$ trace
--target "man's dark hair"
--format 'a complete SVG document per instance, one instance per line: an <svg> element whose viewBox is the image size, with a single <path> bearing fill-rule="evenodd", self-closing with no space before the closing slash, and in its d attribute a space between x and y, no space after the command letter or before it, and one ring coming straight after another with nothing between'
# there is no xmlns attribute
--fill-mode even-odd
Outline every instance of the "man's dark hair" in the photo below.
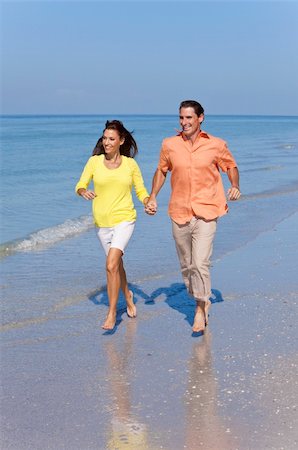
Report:
<svg viewBox="0 0 298 450"><path fill-rule="evenodd" d="M184 100L186 101L182 101L179 108L179 112L181 109L181 108L185 108L192 107L194 110L197 116L199 116L204 113L204 109L201 104L194 100Z"/></svg>

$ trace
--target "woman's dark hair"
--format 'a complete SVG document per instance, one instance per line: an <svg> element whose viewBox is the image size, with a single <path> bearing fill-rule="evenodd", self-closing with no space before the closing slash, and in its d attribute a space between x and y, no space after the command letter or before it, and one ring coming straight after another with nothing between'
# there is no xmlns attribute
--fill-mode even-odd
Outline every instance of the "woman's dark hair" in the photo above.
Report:
<svg viewBox="0 0 298 450"><path fill-rule="evenodd" d="M192 100L184 100L186 101L182 101L179 108L179 112L182 108L192 107L194 110L197 116L199 116L204 113L204 109L201 104L196 101Z"/></svg>
<svg viewBox="0 0 298 450"><path fill-rule="evenodd" d="M124 139L124 143L120 147L120 154L125 156L134 158L138 152L137 144L132 135L132 132L130 132L124 127L122 122L118 120L114 120L110 121L107 121L104 128L103 133L106 130L113 130L117 131L121 139ZM99 155L105 153L104 148L102 141L104 136L102 135L98 141L93 151L92 155Z"/></svg>

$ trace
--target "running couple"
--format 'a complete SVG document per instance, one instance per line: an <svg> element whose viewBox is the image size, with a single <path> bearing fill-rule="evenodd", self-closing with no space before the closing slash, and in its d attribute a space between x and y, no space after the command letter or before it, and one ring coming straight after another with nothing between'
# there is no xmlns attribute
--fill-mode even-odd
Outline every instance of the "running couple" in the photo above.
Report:
<svg viewBox="0 0 298 450"><path fill-rule="evenodd" d="M133 300L133 293L129 289L123 262L124 251L134 230L136 215L131 193L133 186L139 200L143 203L147 214L154 215L158 211L156 198L166 179L167 172L171 171L171 194L168 213L172 221L172 229L184 281L189 294L195 299L195 312L193 326L193 332L203 332L208 322L208 313L211 303L210 260L217 223L217 219L228 212L227 202L219 169L227 173L231 185L227 194L228 200L236 200L240 198L239 174L235 160L225 142L200 129L204 118L204 108L195 100L187 100L180 103L179 112L181 131L177 135L163 140L158 165L153 178L151 195L146 189L140 169L134 158L138 151L137 145L132 135L119 120L108 121L86 165L76 186L76 193L87 200L92 200L92 209L98 237L106 254L106 272L109 303L108 313L102 328L106 330L112 330L116 323L117 304L120 288L123 292L127 306L127 315L132 318L136 316L136 307ZM87 189L93 179L94 190Z"/></svg>

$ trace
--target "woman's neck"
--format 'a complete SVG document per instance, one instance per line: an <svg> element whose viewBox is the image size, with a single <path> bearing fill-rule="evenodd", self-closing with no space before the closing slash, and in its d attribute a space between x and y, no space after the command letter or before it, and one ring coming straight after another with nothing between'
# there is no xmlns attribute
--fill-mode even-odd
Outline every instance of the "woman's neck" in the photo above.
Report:
<svg viewBox="0 0 298 450"><path fill-rule="evenodd" d="M121 159L121 155L120 152L117 152L113 154L105 154L105 159L110 162L112 163L116 163Z"/></svg>

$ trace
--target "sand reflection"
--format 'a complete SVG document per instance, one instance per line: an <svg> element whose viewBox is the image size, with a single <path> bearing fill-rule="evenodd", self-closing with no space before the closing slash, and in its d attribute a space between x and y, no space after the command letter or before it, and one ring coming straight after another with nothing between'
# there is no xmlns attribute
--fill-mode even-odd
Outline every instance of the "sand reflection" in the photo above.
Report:
<svg viewBox="0 0 298 450"><path fill-rule="evenodd" d="M124 449L135 450L144 450L150 448L147 442L147 433L145 425L141 423L133 412L132 395L133 397L134 370L133 365L134 357L135 333L137 325L137 321L131 319L127 324L125 335L121 343L117 342L113 339L104 345L106 355L108 379L108 383L110 391L112 420L111 418L111 429L107 430L106 443L107 450L120 450Z"/></svg>
<svg viewBox="0 0 298 450"><path fill-rule="evenodd" d="M189 362L189 377L185 396L186 418L186 435L185 448L192 450L196 450L200 448L207 450L229 450L233 449L232 440L230 436L230 431L224 424L222 418L218 415L217 404L217 381L212 368L211 339L211 335L208 328L202 337L194 342L192 356Z"/></svg>

